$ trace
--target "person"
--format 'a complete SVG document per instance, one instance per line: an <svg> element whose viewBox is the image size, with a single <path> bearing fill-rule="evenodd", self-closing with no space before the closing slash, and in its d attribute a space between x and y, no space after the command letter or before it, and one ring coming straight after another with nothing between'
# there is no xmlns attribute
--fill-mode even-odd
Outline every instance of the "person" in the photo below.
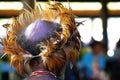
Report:
<svg viewBox="0 0 120 80"><path fill-rule="evenodd" d="M107 71L110 75L110 79L113 80L118 80L120 77L120 39L116 44L116 48L114 50L114 56L113 57L109 57L107 63Z"/></svg>
<svg viewBox="0 0 120 80"><path fill-rule="evenodd" d="M74 15L70 12L72 11L68 9L61 4L61 3L53 1L54 2L49 2L44 5L47 7L43 8L40 6L36 7L35 9L30 12L25 10L24 12L17 17L13 18L11 18L10 23L3 25L6 29L7 27L7 36L2 39L3 50L2 50L4 54L6 54L11 55L10 60L11 58L11 62L10 64L15 67L18 72L22 75L26 77L25 80L64 80L64 75L66 63L70 61L73 65L78 57L80 48L80 37L77 27L80 23L79 22L75 22Z"/></svg>
<svg viewBox="0 0 120 80"><path fill-rule="evenodd" d="M105 69L106 61L105 57L102 52L103 52L103 48L101 43L96 41L91 44L92 51L87 53L83 56L81 61L78 63L78 67L79 67L81 71L83 68L85 72L84 73L86 77L85 79L88 80L105 80L103 79L104 75L100 72Z"/></svg>
<svg viewBox="0 0 120 80"><path fill-rule="evenodd" d="M118 58L119 56L120 58L120 40L119 40L116 45L116 47L114 51L115 56L114 54L114 56ZM119 58L119 60L120 60L120 59Z"/></svg>

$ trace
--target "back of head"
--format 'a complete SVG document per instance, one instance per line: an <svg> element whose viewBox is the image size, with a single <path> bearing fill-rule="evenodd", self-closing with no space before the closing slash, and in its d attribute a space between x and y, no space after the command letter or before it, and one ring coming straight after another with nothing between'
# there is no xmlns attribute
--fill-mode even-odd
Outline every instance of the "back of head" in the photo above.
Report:
<svg viewBox="0 0 120 80"><path fill-rule="evenodd" d="M92 49L93 47L93 50L96 46L97 45L101 45L102 47L102 43L98 41L93 41L90 45Z"/></svg>
<svg viewBox="0 0 120 80"><path fill-rule="evenodd" d="M101 42L95 41L90 44L90 45L93 50L94 54L98 54L102 52L103 51L103 47Z"/></svg>
<svg viewBox="0 0 120 80"><path fill-rule="evenodd" d="M7 32L7 36L1 40L4 47L2 51L6 54L10 54L11 56L11 65L15 66L17 70L20 74L27 73L25 74L30 74L38 70L45 70L51 72L57 76L58 77L64 74L60 72L62 72L63 71L67 61L71 61L74 64L77 58L78 58L80 47L80 37L79 33L77 29L77 24L75 23L74 16L69 9L65 8L61 3L57 2L52 2L54 3L46 3L46 8L40 8L40 6L36 7L33 11L29 12L30 11L25 11L17 17L13 18L11 18L11 23L7 26L6 27L8 31Z"/></svg>

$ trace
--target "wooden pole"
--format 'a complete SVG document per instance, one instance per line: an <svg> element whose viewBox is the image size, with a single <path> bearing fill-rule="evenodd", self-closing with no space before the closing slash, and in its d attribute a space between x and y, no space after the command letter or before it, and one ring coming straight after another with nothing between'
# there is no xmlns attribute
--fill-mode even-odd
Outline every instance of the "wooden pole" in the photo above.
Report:
<svg viewBox="0 0 120 80"><path fill-rule="evenodd" d="M106 0L101 0L102 6L101 14L102 22L103 26L102 24L103 28L103 41L105 52L107 52L108 48L108 43L107 30L107 21L108 15L107 2Z"/></svg>

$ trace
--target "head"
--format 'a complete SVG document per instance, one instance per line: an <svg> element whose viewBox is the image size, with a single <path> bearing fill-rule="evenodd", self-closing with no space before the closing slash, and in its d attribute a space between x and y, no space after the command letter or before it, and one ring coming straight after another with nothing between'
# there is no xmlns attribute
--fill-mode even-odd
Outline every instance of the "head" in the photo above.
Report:
<svg viewBox="0 0 120 80"><path fill-rule="evenodd" d="M120 40L119 40L116 45L116 48L120 48Z"/></svg>
<svg viewBox="0 0 120 80"><path fill-rule="evenodd" d="M50 71L59 76L61 75L61 73L65 66L67 61L72 61L70 62L75 63L76 59L78 58L80 47L80 36L75 23L74 16L70 11L61 4L57 2L53 3L55 4L48 3L45 5L47 5L45 9L40 8L40 6L39 6L31 12L26 11L22 13L22 14L15 18L12 18L11 21L10 25L6 27L8 31L7 30L7 35L2 41L4 47L3 50L4 53L12 55L11 56L11 65L15 66L19 73L23 74L23 72L33 72L37 70L45 70Z"/></svg>
<svg viewBox="0 0 120 80"><path fill-rule="evenodd" d="M93 52L95 55L99 55L103 50L102 43L100 42L95 41L95 43L94 41L91 45L92 50L93 48Z"/></svg>

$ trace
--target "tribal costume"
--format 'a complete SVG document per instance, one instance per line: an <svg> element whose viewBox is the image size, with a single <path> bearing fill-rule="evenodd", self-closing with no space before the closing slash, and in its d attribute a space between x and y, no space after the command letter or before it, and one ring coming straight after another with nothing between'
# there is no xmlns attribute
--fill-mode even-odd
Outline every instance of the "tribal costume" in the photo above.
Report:
<svg viewBox="0 0 120 80"><path fill-rule="evenodd" d="M80 43L80 37L77 27L80 24L76 22L75 21L75 16L73 15L71 10L64 7L61 3L57 2L47 2L44 7L38 6L30 12L27 10L23 12L17 17L12 17L9 24L2 25L7 28L7 36L2 39L2 44L4 47L2 51L6 54L10 55L11 60L10 64L15 67L20 74L25 74L34 76L37 74L40 75L38 74L48 75L53 77L58 76L56 77L60 80L63 80L63 77L60 76L64 75L64 72L65 66L67 62L67 61L71 61L72 64L74 64L79 55ZM36 69L39 65L46 70L35 72L35 67ZM52 79L51 77L51 80L58 80L56 79ZM39 80L37 79L30 79L33 80Z"/></svg>

